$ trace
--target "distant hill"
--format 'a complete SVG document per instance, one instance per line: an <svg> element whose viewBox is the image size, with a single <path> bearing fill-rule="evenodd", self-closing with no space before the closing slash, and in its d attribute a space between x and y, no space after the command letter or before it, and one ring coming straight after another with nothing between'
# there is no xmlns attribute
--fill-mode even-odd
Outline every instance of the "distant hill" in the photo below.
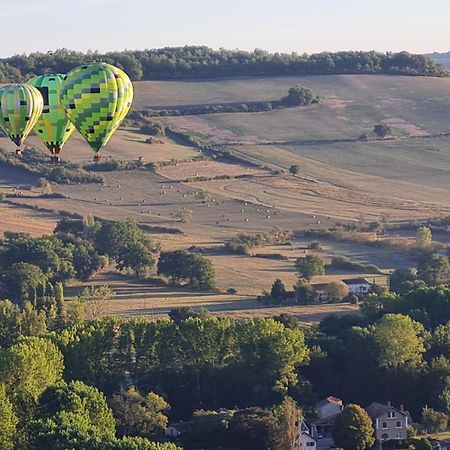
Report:
<svg viewBox="0 0 450 450"><path fill-rule="evenodd" d="M444 66L448 69L450 69L450 52L444 53L438 53L436 52L431 54L425 55L425 56L431 59L437 63L440 64Z"/></svg>
<svg viewBox="0 0 450 450"><path fill-rule="evenodd" d="M103 54L95 52L84 53L62 49L51 52L26 55L17 55L0 60L0 81L23 81L34 75L46 73L65 73L76 66L93 60L109 62L124 69L133 80L160 80L221 78L243 76L313 75L359 74L384 74L445 77L450 75L447 69L426 56L410 54L406 52L390 53L351 51L333 53L325 52L310 55L293 53L288 54L272 53L258 49L252 52L222 49L216 50L201 46L186 46L138 51L115 52Z"/></svg>

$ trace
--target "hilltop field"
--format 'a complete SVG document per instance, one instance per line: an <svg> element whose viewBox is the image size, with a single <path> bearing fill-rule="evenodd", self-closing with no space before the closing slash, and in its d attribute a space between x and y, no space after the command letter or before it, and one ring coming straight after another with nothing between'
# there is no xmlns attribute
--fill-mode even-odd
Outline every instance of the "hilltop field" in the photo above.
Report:
<svg viewBox="0 0 450 450"><path fill-rule="evenodd" d="M313 89L321 98L320 104L256 113L223 113L163 117L156 119L175 130L189 135L230 157L212 159L195 146L167 136L155 144L145 143L147 136L128 126L119 130L102 153L106 159L160 163L156 170L138 169L103 173L104 184L54 185L53 192L62 194L61 198L46 198L38 186L38 176L26 175L19 170L0 167L0 191L8 196L0 215L0 230L27 231L35 234L48 233L61 214L67 213L115 219L132 218L140 222L155 240L165 248L202 247L216 268L220 297L202 300L198 294L171 293L163 288L143 288L138 300L126 308L122 277L109 282L121 284L120 305L111 312L123 314L150 314L144 300L158 295L166 301L166 306L157 305L159 312L180 304L180 297L196 296L195 305L226 302L215 310L244 311L262 309L252 299L279 277L291 286L295 281L294 259L305 253L311 239L301 237L303 230L328 228L338 222L361 222L380 221L396 223L450 217L450 78L371 75L246 78L206 81L143 81L135 83L134 111L172 109L189 105L213 105L278 100L296 83ZM406 251L372 246L362 243L325 241L321 240L324 259L340 254L362 264L376 264L383 274L396 267L413 265L414 261ZM240 233L268 231L276 227L292 231L298 238L287 248L261 248L258 253L278 253L284 259L229 254L223 250L226 240ZM81 164L88 163L94 154L77 134L66 146L62 158ZM373 125L387 122L392 128L392 137L378 139L372 134ZM352 276L371 275L367 273L330 271L321 282ZM46 151L35 136L26 144ZM13 152L13 144L1 137L0 146ZM287 170L294 164L299 164L300 173L293 177ZM237 296L222 293L232 287L238 290ZM410 242L414 235L397 237ZM442 235L441 244L447 246L446 237ZM104 282L103 275L96 282Z"/></svg>

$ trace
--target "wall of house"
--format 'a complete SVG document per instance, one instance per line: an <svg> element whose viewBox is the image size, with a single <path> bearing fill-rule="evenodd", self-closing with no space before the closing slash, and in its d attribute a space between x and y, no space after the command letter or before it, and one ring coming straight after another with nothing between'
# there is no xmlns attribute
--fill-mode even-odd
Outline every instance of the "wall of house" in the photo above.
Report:
<svg viewBox="0 0 450 450"><path fill-rule="evenodd" d="M385 440L406 439L407 435L408 420L406 415L405 415L393 409L386 413L382 415L375 421L376 435L377 440L381 441ZM395 417L389 417L389 412L395 413Z"/></svg>
<svg viewBox="0 0 450 450"><path fill-rule="evenodd" d="M302 433L297 439L294 446L295 449L304 450L316 450L316 441L312 437L305 433Z"/></svg>

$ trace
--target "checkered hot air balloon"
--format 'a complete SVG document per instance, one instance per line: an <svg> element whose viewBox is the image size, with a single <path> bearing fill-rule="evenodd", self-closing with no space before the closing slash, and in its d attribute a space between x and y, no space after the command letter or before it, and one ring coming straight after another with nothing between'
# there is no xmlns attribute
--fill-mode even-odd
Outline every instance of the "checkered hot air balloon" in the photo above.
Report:
<svg viewBox="0 0 450 450"><path fill-rule="evenodd" d="M13 84L0 87L0 126L13 142L19 147L16 152L20 155L20 147L33 128L42 112L43 108L43 100L42 96L38 90L32 86L25 84Z"/></svg>
<svg viewBox="0 0 450 450"><path fill-rule="evenodd" d="M39 90L43 98L44 106L42 113L33 129L35 133L44 143L52 154L54 159L59 160L58 156L63 146L72 134L75 128L66 115L65 110L60 101L60 90L63 80L63 75L55 74L37 76L26 83Z"/></svg>
<svg viewBox="0 0 450 450"><path fill-rule="evenodd" d="M129 111L133 97L133 86L125 72L118 68L105 63L91 63L75 68L67 74L61 88L60 99L66 111L67 116L75 126L78 131L84 136L96 154L109 140Z"/></svg>

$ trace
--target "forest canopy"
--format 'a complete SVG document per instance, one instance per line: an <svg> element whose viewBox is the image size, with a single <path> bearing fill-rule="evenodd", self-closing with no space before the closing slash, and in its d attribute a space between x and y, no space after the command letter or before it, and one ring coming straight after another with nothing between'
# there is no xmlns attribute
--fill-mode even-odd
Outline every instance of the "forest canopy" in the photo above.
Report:
<svg viewBox="0 0 450 450"><path fill-rule="evenodd" d="M34 75L49 73L66 73L78 65L94 61L104 61L124 69L133 80L151 80L203 78L241 76L288 75L366 74L386 74L424 76L449 76L447 69L426 56L411 54L407 52L391 53L355 51L325 52L310 55L293 53L272 53L259 49L250 52L239 50L213 49L203 46L186 46L144 50L113 52L103 54L96 52L85 53L63 49L45 53L38 52L27 55L16 55L6 58L0 59L0 81L19 82L28 79Z"/></svg>

